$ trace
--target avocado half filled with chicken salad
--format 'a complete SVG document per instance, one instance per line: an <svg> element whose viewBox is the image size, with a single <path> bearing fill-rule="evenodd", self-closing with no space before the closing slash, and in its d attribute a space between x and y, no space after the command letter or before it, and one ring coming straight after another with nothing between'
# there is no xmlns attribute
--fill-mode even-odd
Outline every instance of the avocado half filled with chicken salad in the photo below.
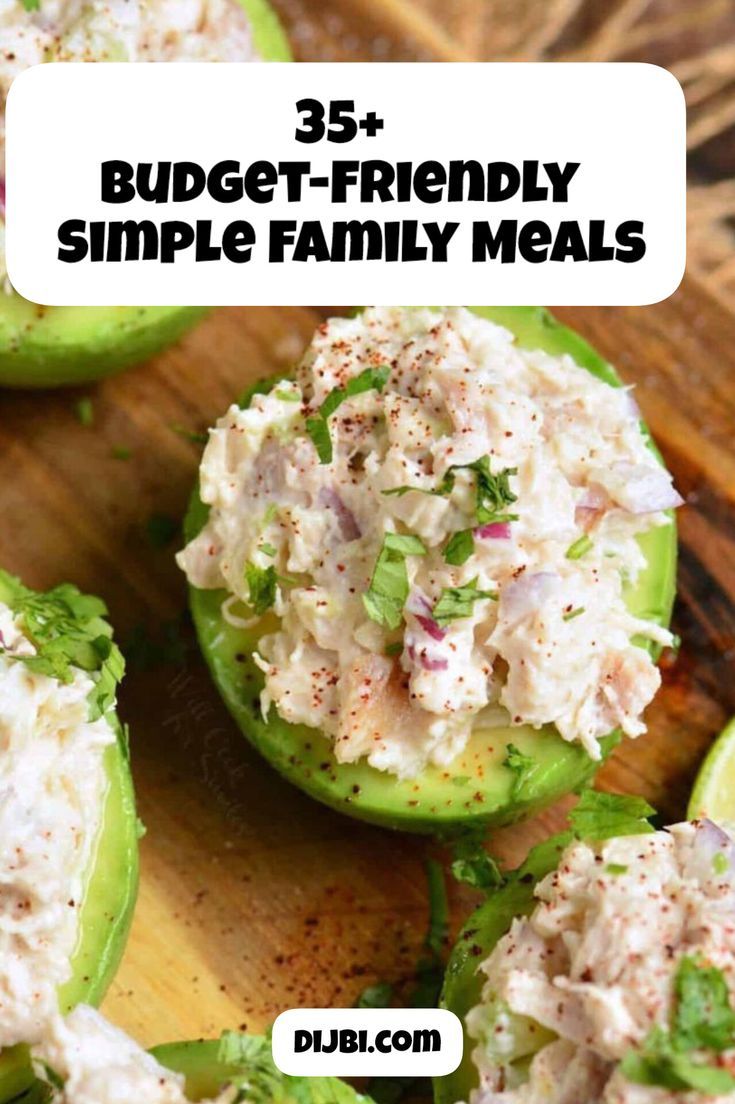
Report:
<svg viewBox="0 0 735 1104"><path fill-rule="evenodd" d="M455 1073L435 1081L436 1104L624 1104L731 1104L735 1099L735 846L731 828L707 820L687 821L656 832L645 818L654 811L638 798L587 792L572 814L572 829L542 844L468 920L449 959L441 1003L464 1021L465 1041L463 1062Z"/></svg>
<svg viewBox="0 0 735 1104"><path fill-rule="evenodd" d="M58 1016L41 1042L31 1050L38 1079L16 1104L193 1104L200 1101L216 1104L332 1104L368 1104L368 1098L358 1095L350 1086L334 1077L293 1077L280 1073L273 1063L269 1039L226 1032L219 1040L184 1042L157 1047L149 1054L92 1008L80 1006L64 1019Z"/></svg>
<svg viewBox="0 0 735 1104"><path fill-rule="evenodd" d="M0 12L0 93L2 100L2 160L4 164L4 105L12 79L22 70L40 62L117 61L151 62L262 61L290 61L289 45L275 15L265 0L110 0L102 5L91 0L6 0ZM0 284L0 378L0 387L47 387L77 384L94 380L146 359L175 341L206 313L199 307L50 307L33 304L14 292L6 275L4 249L5 193L4 174L0 182Z"/></svg>
<svg viewBox="0 0 735 1104"><path fill-rule="evenodd" d="M27 1046L42 1038L50 1019L81 1001L98 1003L113 977L126 942L138 885L138 827L125 736L115 712L116 685L122 674L123 660L112 641L103 603L65 584L43 595L27 589L15 578L0 570L0 731L3 753L0 763L0 876L3 886L0 940L0 1101L8 1101L33 1081Z"/></svg>
<svg viewBox="0 0 735 1104"><path fill-rule="evenodd" d="M342 811L381 824L422 832L459 827L472 821L505 823L553 801L585 781L621 736L636 737L646 729L640 716L661 683L653 656L672 640L668 625L675 587L676 534L671 512L681 501L644 428L633 399L612 370L582 339L539 308L375 308L321 325L292 379L273 380L232 407L210 432L186 529L188 543L178 559L191 584L191 606L203 651L223 697L244 733L278 770L313 796Z"/></svg>

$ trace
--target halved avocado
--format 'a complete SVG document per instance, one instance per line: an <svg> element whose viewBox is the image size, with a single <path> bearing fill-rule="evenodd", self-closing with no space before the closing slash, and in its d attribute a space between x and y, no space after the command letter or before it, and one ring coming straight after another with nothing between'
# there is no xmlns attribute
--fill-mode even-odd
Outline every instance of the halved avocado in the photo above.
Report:
<svg viewBox="0 0 735 1104"><path fill-rule="evenodd" d="M592 777L597 766L580 746L565 742L551 725L537 731L528 726L475 730L466 748L448 768L428 767L417 779L401 781L364 763L337 765L328 740L316 730L286 723L272 709L266 723L261 717L259 697L263 676L250 658L260 636L273 628L263 624L250 631L234 629L219 614L225 592L190 589L190 604L201 648L225 703L246 737L277 770L312 796L338 810L379 825L417 832L455 831L471 823L498 825L518 820L554 802ZM472 311L511 330L522 348L541 349L555 355L567 353L594 375L614 387L622 386L616 372L578 334L563 326L544 308L470 307ZM627 589L626 600L631 612L668 626L675 594L676 530L673 524L651 530L639 539L647 561L635 587ZM503 766L510 741L536 763L519 789L513 772ZM195 492L185 524L186 540L191 540L204 525L208 511ZM602 742L605 756L619 740L615 732Z"/></svg>
<svg viewBox="0 0 735 1104"><path fill-rule="evenodd" d="M72 976L59 992L60 1007L64 1013L79 1003L99 1004L115 974L124 950L132 919L138 888L139 867L138 852L138 823L132 779L124 733L115 715L112 722L118 731L118 740L105 751L107 782L101 826L85 881L77 944L71 960ZM0 1052L0 1104L25 1091L33 1082L33 1074L26 1046L17 1046ZM19 580L0 570L0 601L13 608L22 590ZM110 627L101 623L100 630L110 634Z"/></svg>
<svg viewBox="0 0 735 1104"><path fill-rule="evenodd" d="M508 884L496 891L473 913L460 932L447 964L439 1005L452 1011L460 1018L463 1028L463 1057L459 1067L451 1074L434 1079L434 1104L455 1104L468 1101L471 1090L478 1085L478 1073L471 1058L476 1042L467 1035L465 1017L480 1001L484 978L478 974L479 966L489 955L496 944L510 928L514 918L530 914L535 904L534 889L537 882L557 866L561 852L572 837L571 833L564 833L533 850L526 861Z"/></svg>
<svg viewBox="0 0 735 1104"><path fill-rule="evenodd" d="M176 341L208 312L205 308L168 306L128 307L45 307L29 302L16 293L6 294L0 290L0 386L16 388L39 388L77 385L100 379L152 356ZM274 12L265 0L239 0L250 21L255 48L264 61L291 61L291 54L287 39Z"/></svg>
<svg viewBox="0 0 735 1104"><path fill-rule="evenodd" d="M187 1097L194 1102L213 1097L229 1082L235 1079L247 1079L251 1073L258 1086L257 1099L265 1101L269 1097L276 1104L357 1104L368 1101L367 1097L360 1095L345 1082L333 1077L289 1077L279 1073L269 1062L265 1081L262 1070L251 1070L244 1063L231 1064L221 1061L219 1040L167 1044L153 1049L152 1054L162 1065L185 1076ZM269 1055L270 1049L266 1040L251 1036L250 1043L261 1043Z"/></svg>

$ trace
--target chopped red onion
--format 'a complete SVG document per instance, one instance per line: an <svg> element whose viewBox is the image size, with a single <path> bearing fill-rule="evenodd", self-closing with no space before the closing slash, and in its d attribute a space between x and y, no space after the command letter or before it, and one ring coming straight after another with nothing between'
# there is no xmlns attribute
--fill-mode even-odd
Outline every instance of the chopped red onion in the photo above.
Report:
<svg viewBox="0 0 735 1104"><path fill-rule="evenodd" d="M612 498L627 511L636 515L672 509L682 505L684 500L673 487L669 474L662 468L635 464L621 463L613 466L608 486Z"/></svg>
<svg viewBox="0 0 735 1104"><path fill-rule="evenodd" d="M481 539L502 540L507 540L511 539L511 526L510 522L493 522L475 528L474 533L476 537Z"/></svg>
<svg viewBox="0 0 735 1104"><path fill-rule="evenodd" d="M423 630L436 641L442 641L446 634L446 630L442 629L434 619L425 615L416 614L415 616L417 621Z"/></svg>
<svg viewBox="0 0 735 1104"><path fill-rule="evenodd" d="M433 639L437 641L443 640L447 631L441 628L431 615L433 607L430 601L420 588L412 587L405 605L405 610L413 615L423 631Z"/></svg>
<svg viewBox="0 0 735 1104"><path fill-rule="evenodd" d="M719 853L723 854L728 863L727 874L731 876L735 873L735 842L729 834L708 818L703 818L697 822L693 846L694 857L703 859L705 864L704 868L699 877L711 877L714 869L713 862L715 855Z"/></svg>
<svg viewBox="0 0 735 1104"><path fill-rule="evenodd" d="M319 496L319 501L322 506L333 510L336 515L341 535L346 542L358 539L361 535L361 531L354 515L334 488L325 488L320 489Z"/></svg>

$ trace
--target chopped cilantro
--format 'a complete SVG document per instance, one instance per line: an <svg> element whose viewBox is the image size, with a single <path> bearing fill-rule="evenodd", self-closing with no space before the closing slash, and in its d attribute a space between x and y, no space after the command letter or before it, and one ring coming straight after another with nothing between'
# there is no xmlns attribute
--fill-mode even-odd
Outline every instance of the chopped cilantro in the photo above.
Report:
<svg viewBox="0 0 735 1104"><path fill-rule="evenodd" d="M444 549L444 556L445 562L451 565L463 565L474 552L474 539L472 529L466 529L455 533L450 539Z"/></svg>
<svg viewBox="0 0 735 1104"><path fill-rule="evenodd" d="M406 485L384 490L382 494L400 496L412 491L416 491L442 496L448 496L454 489L457 471L464 470L475 472L476 478L476 519L478 524L488 524L498 522L507 522L517 520L518 515L505 512L505 507L517 501L517 496L510 490L509 477L518 473L516 468L507 468L496 474L491 473L489 455L484 455L477 460L467 464L451 466L435 488L427 489Z"/></svg>
<svg viewBox="0 0 735 1104"><path fill-rule="evenodd" d="M592 549L593 543L589 535L585 534L570 545L566 552L566 558L570 560L577 560L581 558Z"/></svg>
<svg viewBox="0 0 735 1104"><path fill-rule="evenodd" d="M93 678L94 685L88 696L90 721L94 721L107 714L114 704L116 687L124 672L125 663L119 648L111 640L109 627L104 620L107 610L101 599L83 594L71 584L63 584L44 594L39 594L15 583L10 593L8 603L18 617L22 631L35 647L35 654L26 656L5 653L7 660L22 663L30 670L68 684L73 681L75 668L85 671Z"/></svg>
<svg viewBox="0 0 735 1104"><path fill-rule="evenodd" d="M517 468L507 468L494 475L490 469L490 458L486 455L466 467L476 473L477 483L477 518L479 525L517 520L518 515L505 513L503 508L517 501L517 497L509 488L509 476L517 474Z"/></svg>
<svg viewBox="0 0 735 1104"><path fill-rule="evenodd" d="M672 1042L677 1050L708 1049L722 1051L733 1046L735 1038L735 1012L731 1006L727 981L722 971L715 966L707 966L699 960L690 956L685 956L680 961L675 980L675 989L677 1000Z"/></svg>
<svg viewBox="0 0 735 1104"><path fill-rule="evenodd" d="M209 437L208 431L201 431L191 430L184 426L178 423L173 423L170 428L178 435L192 443L201 444L207 444Z"/></svg>
<svg viewBox="0 0 735 1104"><path fill-rule="evenodd" d="M689 1052L713 1051L719 1053L732 1047L735 1030L735 1013L731 1005L727 980L721 970L685 955L679 962L674 982L676 1004L670 1031L665 1030L659 1025L652 1029L640 1049L626 1053L621 1063L621 1070L628 1080L641 1084L661 1086L676 1091L695 1090L708 1095L726 1094L735 1089L735 1077L727 1069L708 1063L699 1052L696 1061L688 1056Z"/></svg>
<svg viewBox="0 0 735 1104"><path fill-rule="evenodd" d="M352 379L342 388L333 389L324 400L316 414L306 419L306 429L316 448L321 463L330 463L333 456L332 444L329 430L328 419L338 408L347 399L371 390L383 391L391 371L390 366L384 365L377 368L368 368Z"/></svg>
<svg viewBox="0 0 735 1104"><path fill-rule="evenodd" d="M562 619L565 623L573 620L582 615L585 611L585 607L578 607L567 612L563 615Z"/></svg>
<svg viewBox="0 0 735 1104"><path fill-rule="evenodd" d="M91 427L94 422L94 410L92 401L89 397L85 397L78 400L75 406L75 411L77 419L83 427Z"/></svg>
<svg viewBox="0 0 735 1104"><path fill-rule="evenodd" d="M444 588L432 611L432 617L440 625L444 625L456 619L471 616L476 601L486 599L497 600L497 593L479 590L477 586L478 577L476 577L465 585L453 588Z"/></svg>
<svg viewBox="0 0 735 1104"><path fill-rule="evenodd" d="M149 518L146 524L146 534L150 544L154 547L159 549L164 548L172 542L178 535L180 526L177 520L167 515L159 513L154 513Z"/></svg>
<svg viewBox="0 0 735 1104"><path fill-rule="evenodd" d="M496 863L484 849L482 836L473 833L469 833L457 840L454 846L454 858L450 869L455 879L476 889L485 890L497 888L503 885L504 879Z"/></svg>
<svg viewBox="0 0 735 1104"><path fill-rule="evenodd" d="M587 789L582 795L577 805L569 814L569 819L575 834L579 839L602 840L616 836L647 834L655 831L647 818L655 814L655 810L642 798L629 795L619 795L595 790Z"/></svg>
<svg viewBox="0 0 735 1104"><path fill-rule="evenodd" d="M249 603L256 615L261 616L274 604L276 596L276 590L278 579L275 569L272 565L265 568L259 567L248 560L245 565L244 571L249 593Z"/></svg>
<svg viewBox="0 0 735 1104"><path fill-rule="evenodd" d="M605 867L605 872L615 876L625 874L628 870L628 866L624 864L612 863L608 863Z"/></svg>
<svg viewBox="0 0 735 1104"><path fill-rule="evenodd" d="M27 12L40 11L40 0L22 0L23 7Z"/></svg>
<svg viewBox="0 0 735 1104"><path fill-rule="evenodd" d="M362 597L364 606L369 617L374 621L392 630L397 629L401 623L403 607L408 596L409 588L408 577L405 559L407 555L426 555L426 549L422 541L416 536L386 533L375 566L368 591Z"/></svg>
<svg viewBox="0 0 735 1104"><path fill-rule="evenodd" d="M510 743L506 745L507 754L503 765L515 773L511 789L511 800L515 799L519 796L520 792L533 773L536 765L533 758L523 753L514 744Z"/></svg>
<svg viewBox="0 0 735 1104"><path fill-rule="evenodd" d="M277 552L276 548L271 544L267 542L262 542L258 547L258 551L271 558L276 556Z"/></svg>
<svg viewBox="0 0 735 1104"><path fill-rule="evenodd" d="M387 644L384 650L384 655L388 657L393 657L401 654L403 650L403 641L397 641Z"/></svg>
<svg viewBox="0 0 735 1104"><path fill-rule="evenodd" d="M112 446L111 452L112 458L116 460L125 461L129 460L132 455L132 451L129 447L121 445Z"/></svg>
<svg viewBox="0 0 735 1104"><path fill-rule="evenodd" d="M355 1008L388 1008L393 996L393 986L387 982L379 982L365 988L359 996L355 1004Z"/></svg>
<svg viewBox="0 0 735 1104"><path fill-rule="evenodd" d="M306 419L306 429L317 451L319 459L322 464L331 462L333 455L332 443L329 430L328 421L319 415L312 416Z"/></svg>
<svg viewBox="0 0 735 1104"><path fill-rule="evenodd" d="M696 1062L674 1049L668 1033L659 1027L655 1027L649 1034L640 1050L633 1050L624 1055L619 1067L622 1073L628 1080L638 1084L658 1086L677 1092L692 1090L708 1095L721 1095L731 1092L735 1086L735 1077L726 1069Z"/></svg>
<svg viewBox="0 0 735 1104"><path fill-rule="evenodd" d="M301 403L301 397L299 393L295 391L277 388L274 392L275 396L282 401L296 403Z"/></svg>

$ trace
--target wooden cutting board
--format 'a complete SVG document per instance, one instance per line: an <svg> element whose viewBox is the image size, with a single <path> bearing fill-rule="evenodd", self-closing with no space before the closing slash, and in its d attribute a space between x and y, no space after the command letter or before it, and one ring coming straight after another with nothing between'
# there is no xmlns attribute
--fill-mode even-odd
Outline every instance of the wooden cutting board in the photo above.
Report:
<svg viewBox="0 0 735 1104"><path fill-rule="evenodd" d="M319 806L279 779L248 747L226 715L187 634L189 649L177 663L131 671L122 692L121 711L131 727L134 768L142 818L147 823L140 902L125 960L106 1002L106 1012L147 1045L177 1038L214 1035L226 1027L264 1028L281 1009L302 1005L350 1005L366 983L410 976L426 924L425 857L440 852L432 842L366 827ZM140 625L157 640L185 608L185 585L171 558L176 544L154 548L145 532L152 514L181 517L192 485L200 449L171 427L202 431L251 380L290 366L325 313L314 309L219 309L177 347L148 364L82 392L0 395L0 564L44 589L66 578L106 598L119 638L127 641ZM649 713L650 733L618 750L599 778L609 788L641 793L671 819L682 816L694 771L709 743L735 707L735 318L690 281L669 302L643 309L564 309L558 313L597 345L634 384L642 409L689 504L681 513L682 551L676 629L685 639L679 660L666 666L664 687ZM519 860L529 844L560 824L559 808L532 823L497 833L492 846L506 860ZM454 924L467 914L475 898L469 891L453 889ZM88 394L93 400L94 424L85 428L76 418L75 403ZM129 460L114 459L113 449L130 448Z"/></svg>

